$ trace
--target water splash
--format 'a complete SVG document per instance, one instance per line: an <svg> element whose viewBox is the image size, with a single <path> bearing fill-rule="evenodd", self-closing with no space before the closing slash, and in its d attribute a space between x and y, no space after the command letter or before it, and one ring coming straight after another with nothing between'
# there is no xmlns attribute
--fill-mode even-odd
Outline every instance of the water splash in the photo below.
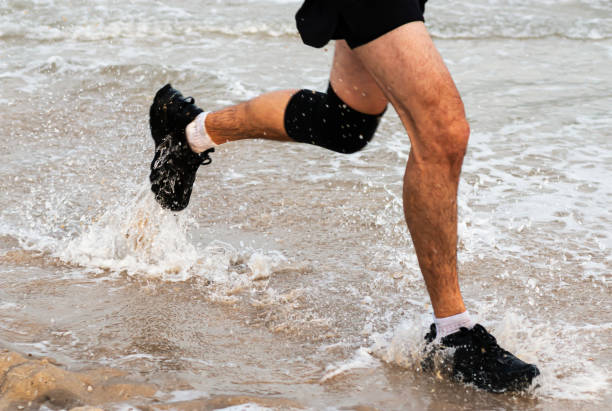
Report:
<svg viewBox="0 0 612 411"><path fill-rule="evenodd" d="M155 202L146 183L132 199L123 205L111 205L99 218L93 217L90 223L79 235L60 246L55 256L68 263L82 266L95 272L102 270L147 278L157 278L167 281L183 281L193 278L198 278L215 284L225 294L232 294L254 282L268 279L278 269L286 268L287 259L277 251L265 252L246 249L240 251L230 244L215 239L204 247L193 244L189 237L189 230L197 226L197 222L187 213L174 213L161 209Z"/></svg>
<svg viewBox="0 0 612 411"><path fill-rule="evenodd" d="M186 228L190 222L189 218L184 214L177 215L163 210L156 205L147 187L143 187L133 200L124 205L110 206L101 217L92 219L91 224L77 237L69 241L55 255L66 262L97 270L102 269L114 272L124 272L131 275L137 274L177 281L185 280L191 276L190 270L198 263L198 250L189 241L186 234Z"/></svg>
<svg viewBox="0 0 612 411"><path fill-rule="evenodd" d="M610 382L608 374L594 362L590 341L584 340L584 329L577 329L570 331L567 326L557 327L550 324L537 323L524 316L509 311L500 322L486 326L502 347L515 354L524 361L537 364L541 373L529 393L543 399L559 399L579 401L595 401L610 388ZM373 343L368 349L373 356L385 362L421 372L421 364L424 358L425 345L423 332L431 321L429 314L405 319L391 332L383 334L376 334L371 337ZM442 378L441 374L437 373L438 377Z"/></svg>

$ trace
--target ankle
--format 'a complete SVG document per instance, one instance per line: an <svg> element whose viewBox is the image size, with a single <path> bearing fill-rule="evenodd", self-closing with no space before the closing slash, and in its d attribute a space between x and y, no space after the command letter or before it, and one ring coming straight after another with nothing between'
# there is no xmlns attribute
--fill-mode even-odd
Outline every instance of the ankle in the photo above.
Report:
<svg viewBox="0 0 612 411"><path fill-rule="evenodd" d="M196 153L200 153L218 145L208 133L205 125L206 119L209 113L207 112L202 112L185 128L187 142L192 151Z"/></svg>
<svg viewBox="0 0 612 411"><path fill-rule="evenodd" d="M442 318L438 318L434 316L434 321L436 328L436 340L440 340L442 338L446 336L454 333L458 331L462 328L472 328L475 324L471 318L467 310L462 313Z"/></svg>

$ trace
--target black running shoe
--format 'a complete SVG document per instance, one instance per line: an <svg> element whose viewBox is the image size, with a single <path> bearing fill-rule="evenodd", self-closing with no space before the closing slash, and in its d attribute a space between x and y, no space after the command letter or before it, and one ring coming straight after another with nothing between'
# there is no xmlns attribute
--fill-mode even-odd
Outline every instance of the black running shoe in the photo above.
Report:
<svg viewBox="0 0 612 411"><path fill-rule="evenodd" d="M440 342L440 348L453 348L451 374L454 378L465 383L471 383L480 388L491 392L520 391L527 389L531 384L533 379L541 373L535 365L524 362L498 345L495 338L480 324L476 324L472 329L463 328L459 331L442 338ZM435 324L431 324L430 331L425 337L427 343L432 343L436 337L436 331ZM432 360L426 358L423 365L432 364ZM429 353L431 359L431 351L436 350L435 345Z"/></svg>
<svg viewBox="0 0 612 411"><path fill-rule="evenodd" d="M179 91L167 84L156 93L153 103L150 108L150 127L155 146L155 154L151 166L150 178L151 188L157 201L162 207L175 211L180 211L187 207L198 167L203 164L209 164L211 160L209 154L214 148L209 149L199 154L194 153L190 148L186 140L185 128L190 123L203 111L195 105L192 97L185 98Z"/></svg>

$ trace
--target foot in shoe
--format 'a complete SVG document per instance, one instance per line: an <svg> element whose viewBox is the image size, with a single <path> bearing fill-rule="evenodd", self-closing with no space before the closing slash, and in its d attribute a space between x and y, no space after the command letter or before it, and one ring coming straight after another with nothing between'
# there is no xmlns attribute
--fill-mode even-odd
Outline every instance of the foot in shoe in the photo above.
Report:
<svg viewBox="0 0 612 411"><path fill-rule="evenodd" d="M211 163L209 153L214 152L214 147L201 153L197 154L190 149L186 139L185 128L190 123L203 111L195 105L194 99L190 97L185 98L179 91L167 84L156 93L153 103L150 108L150 127L155 146L155 153L151 166L150 178L151 188L157 201L162 207L175 211L183 210L188 205L197 171L200 165Z"/></svg>
<svg viewBox="0 0 612 411"><path fill-rule="evenodd" d="M524 362L498 345L495 338L481 325L477 323L472 329L462 328L456 332L440 339L439 343L435 342L436 334L435 324L431 324L430 331L425 337L428 344L433 344L429 350L429 357L423 363L432 364L431 356L436 349L453 348L451 373L454 378L465 383L471 383L480 388L492 392L521 391L527 389L531 384L533 379L541 373L535 365Z"/></svg>

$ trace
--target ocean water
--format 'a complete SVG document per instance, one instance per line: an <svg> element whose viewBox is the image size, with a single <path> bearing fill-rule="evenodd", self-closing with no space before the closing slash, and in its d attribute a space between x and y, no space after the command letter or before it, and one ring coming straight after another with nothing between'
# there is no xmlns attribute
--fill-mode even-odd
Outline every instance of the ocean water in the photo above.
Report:
<svg viewBox="0 0 612 411"><path fill-rule="evenodd" d="M608 0L475 0L471 2L428 1L426 23L464 98L472 133L461 181L459 200L459 266L462 289L471 313L509 350L540 367L542 375L529 393L492 395L419 370L424 335L431 320L431 310L402 214L401 183L410 143L393 109L387 112L373 142L362 152L345 157L313 146L250 140L224 145L213 154L213 164L200 168L189 208L179 215L159 210L148 189L148 169L154 149L148 130L148 108L155 91L168 81L193 97L209 111L280 88L325 88L334 45L318 50L302 46L292 18L300 2L274 0L180 1L0 1L0 346L20 352L53 357L72 370L109 366L159 387L158 396L129 403L109 400L104 409L128 409L156 403L231 395L289 399L305 408L335 410L367 406L382 410L501 409L603 409L611 403L612 281L612 3ZM234 409L269 409L254 402Z"/></svg>

